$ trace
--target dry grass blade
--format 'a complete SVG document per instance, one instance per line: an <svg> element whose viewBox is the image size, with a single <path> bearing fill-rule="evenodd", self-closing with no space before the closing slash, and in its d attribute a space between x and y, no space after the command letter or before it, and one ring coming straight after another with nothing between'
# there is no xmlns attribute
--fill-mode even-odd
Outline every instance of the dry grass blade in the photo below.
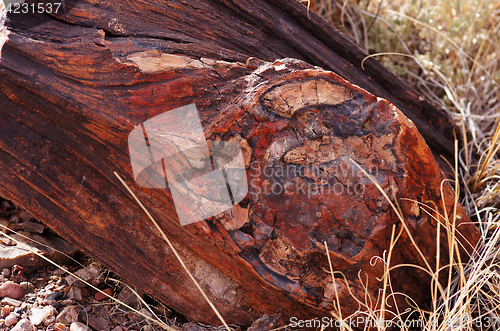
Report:
<svg viewBox="0 0 500 331"><path fill-rule="evenodd" d="M428 271L432 273L433 271L423 253L416 243L404 219L403 214L400 208L396 207L395 203L391 200L387 194L380 185L377 180L355 161L351 159L352 163L371 181L372 181L377 188L381 193L389 204L392 209L396 214L402 225L408 235L411 242L413 246L424 262Z"/></svg>
<svg viewBox="0 0 500 331"><path fill-rule="evenodd" d="M448 217L448 212L443 198L442 203L442 207L445 212L442 214L437 213L437 228L436 236L437 250L435 271L432 269L420 249L417 245L407 226L401 211L374 178L359 165L354 161L352 161L364 175L374 183L377 188L388 202L398 217L412 244L424 262L425 267L410 265L398 265L389 267L384 277L388 277L391 269L407 266L418 268L428 273L432 278L433 287L431 287L431 292L433 308L425 327L430 330L439 330L451 325L457 325L457 316L468 316L467 322L470 324L473 319L471 314L473 310L469 308L473 298L478 292L481 287L476 285L483 285L483 283L472 283L468 282L460 256L460 241L456 239L457 234L455 225L457 212L459 190L458 185L455 185L455 198L453 208L451 212L451 221ZM449 252L449 259L445 266L441 266L440 254L441 242L440 243L441 224L443 225L448 239L447 244ZM439 304L440 298L445 302L453 302L457 292L452 292L450 285L453 281L453 276L455 273L459 275L454 278L459 280L459 288L465 288L469 287L469 290L460 292L461 297L458 305L443 304ZM447 272L448 278L446 289L442 288L439 280L441 271ZM385 297L385 288L387 288L387 284L384 280L383 294ZM440 190L442 197L444 197L443 182ZM455 179L458 183L458 172L455 171ZM456 151L458 151L458 142L455 140ZM454 167L458 168L458 156ZM394 242L394 228L393 233L391 242ZM436 323L439 319L442 323ZM462 320L459 325L463 326ZM392 250L393 249L389 249L389 255Z"/></svg>
<svg viewBox="0 0 500 331"><path fill-rule="evenodd" d="M336 308L337 312L332 312L337 319L338 320L342 321L343 319L342 314L342 310L340 305L340 301L338 293L337 287L335 284L335 277L332 265L331 259L328 248L328 245L326 241L324 241L324 244L327 257L329 265L330 273L331 273L332 281L334 284L335 299L336 299L334 306L336 303ZM341 330L342 330L346 329L345 328L343 324L341 326Z"/></svg>
<svg viewBox="0 0 500 331"><path fill-rule="evenodd" d="M487 150L486 157L484 153L480 158L479 165L479 170L473 175L472 179L473 183L472 188L472 192L476 192L483 184L485 184L492 175L497 172L500 167L500 163L495 160L496 155L500 149L500 121L496 120L497 123L493 137L489 143L490 145Z"/></svg>
<svg viewBox="0 0 500 331"><path fill-rule="evenodd" d="M383 55L395 55L408 57L416 60L416 59L413 55L403 54L405 53L391 52L384 52L380 53L377 53L369 55L364 58L361 63L361 67L364 71L364 62L370 58Z"/></svg>

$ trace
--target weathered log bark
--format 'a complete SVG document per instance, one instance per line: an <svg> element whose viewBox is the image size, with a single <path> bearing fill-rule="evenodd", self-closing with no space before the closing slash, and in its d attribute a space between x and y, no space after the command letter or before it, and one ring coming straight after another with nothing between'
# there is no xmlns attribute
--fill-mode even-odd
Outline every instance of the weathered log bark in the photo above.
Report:
<svg viewBox="0 0 500 331"><path fill-rule="evenodd" d="M57 20L35 15L20 16L8 25L10 33L0 57L0 195L15 201L89 255L103 262L125 279L152 294L195 321L219 323L152 226L113 175L116 170L125 177L177 247L190 268L229 323L248 324L263 313L280 313L284 316L321 317L333 308L333 287L338 287L346 314L358 308L346 290L349 285L358 298L365 295L357 273L369 275L368 296L377 297L382 266L370 267L370 259L388 249L393 225L400 231L401 225L378 189L361 173L340 170L351 169L354 162L373 174L392 199L400 204L410 228L431 264L435 265L436 221L406 198L425 203L434 200L441 215L451 214L454 194L446 183L442 206L440 184L443 177L429 150L413 125L392 106L329 72L292 59L270 64L257 59L270 60L285 56L295 57L337 72L353 83L391 101L415 121L436 153L450 153L450 124L445 115L399 81L375 60L367 60L365 72L358 67L365 55L315 15L295 1L253 1L214 2L202 1L155 3L81 1ZM175 108L196 103L205 137L212 141L235 141L242 149L250 192L233 210L190 225L180 226L170 189L139 188L135 183L127 142L129 133L142 123ZM412 296L419 305L427 304L429 280L424 273L406 268L396 269L394 288ZM423 264L404 231L393 256L393 263L409 262ZM323 242L328 242L335 268L343 271L347 279L330 279ZM462 242L469 250L477 239L477 230L472 225L461 225ZM274 185L307 187L311 190L293 190L294 194L272 192ZM295 164L292 173L267 175L264 168L288 169ZM458 208L459 224L468 220L462 208ZM343 192L323 191L321 187L341 187ZM363 195L355 195L356 183L363 186ZM300 165L323 167L298 170Z"/></svg>

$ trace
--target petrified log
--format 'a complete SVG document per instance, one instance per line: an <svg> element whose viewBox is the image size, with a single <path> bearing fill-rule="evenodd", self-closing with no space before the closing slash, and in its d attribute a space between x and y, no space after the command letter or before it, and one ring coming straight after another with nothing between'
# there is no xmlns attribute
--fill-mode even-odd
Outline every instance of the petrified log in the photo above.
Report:
<svg viewBox="0 0 500 331"><path fill-rule="evenodd" d="M353 82L390 97L428 127L424 109L432 107L400 83L388 90L379 76L393 77L374 60L368 61L366 74L345 59L358 63L364 55L311 13L311 21L299 3L282 1L235 3L190 2L140 8L142 17L150 17L138 24L133 3L109 1L106 5L81 1L68 13L54 21L27 15L10 24L8 40L2 50L0 68L0 194L18 203L79 248L98 259L124 278L195 321L219 324L217 319L145 216L113 175L114 170L124 176L179 250L191 270L229 323L248 324L265 312L307 318L326 315L333 307L334 291L337 287L345 315L359 308L346 289L364 301L366 285L368 297L377 298L382 265L370 266L370 260L387 250L394 225L398 234L402 225L381 193L359 167L374 176L391 199L402 207L404 219L431 266L435 266L436 222L444 220L434 216L452 213L453 191L447 182L441 197L440 186L443 176L425 142L416 129L393 105L355 86L336 75L298 60L286 59L270 63L249 56L273 59L282 54L306 59L353 78ZM171 185L171 174L202 170L202 176L214 171L215 160L192 167L193 150L182 149L172 158L134 169L130 158L136 148L128 144L131 132L143 132L147 149L159 142L172 149L166 128L148 125L161 116L191 103L196 105L204 137L213 154L228 141L239 144L249 193L230 210L181 227L179 209L189 215L187 202L178 209L171 188L154 188L164 171ZM393 289L408 294L420 305L425 305L429 297L429 276L415 269L399 268L393 272ZM423 263L404 230L393 252L392 263ZM479 236L460 206L457 230L463 235L464 257ZM180 117L185 142L200 147L198 126ZM335 269L343 272L346 278L331 279L323 242L327 242ZM343 54L334 53L323 43L338 40ZM437 210L424 212L418 202L429 204L435 202ZM187 188L202 196L211 188L193 186ZM254 21L258 16L265 30L245 24ZM436 150L448 148L442 139L435 139ZM275 14L276 24L260 14L267 12ZM297 37L309 39L309 46L300 46ZM225 174L232 179L236 169L228 166ZM442 247L441 258L446 261L447 247ZM212 20L206 13L223 15ZM149 152L137 157L144 162ZM251 37L240 39L242 32ZM183 165L178 172L170 169Z"/></svg>

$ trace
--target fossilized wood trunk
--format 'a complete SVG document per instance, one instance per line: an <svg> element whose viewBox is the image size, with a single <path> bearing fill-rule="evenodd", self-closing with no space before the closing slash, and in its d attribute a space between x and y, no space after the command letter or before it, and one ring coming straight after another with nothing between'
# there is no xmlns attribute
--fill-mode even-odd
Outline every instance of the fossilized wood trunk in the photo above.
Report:
<svg viewBox="0 0 500 331"><path fill-rule="evenodd" d="M114 170L123 175L172 240L190 268L229 323L248 324L264 313L281 313L285 319L294 316L308 318L327 315L332 308L333 290L336 285L346 314L358 308L346 290L349 285L357 296L365 297L357 274L368 275L369 296L377 296L382 265L370 266L370 259L388 249L393 225L398 232L402 226L378 189L354 164L373 175L392 199L400 204L409 227L432 266L435 253L436 221L411 200L436 203L441 214L450 214L454 195L448 183L444 185L445 208L441 203L440 184L443 178L430 150L414 126L396 108L331 73L297 60L287 59L270 64L249 56L270 60L284 56L296 57L338 72L356 84L393 101L418 123L436 152L449 151L447 118L392 76L374 60L368 60L366 73L357 68L364 55L312 13L310 20L300 3L283 1L211 2L170 2L166 5L110 1L104 3L79 1L69 14L54 21L28 15L11 24L9 38L0 52L0 194L16 202L88 254L100 260L124 278L195 321L219 323L149 221L113 175ZM233 141L241 145L250 193L232 210L201 222L180 226L170 190L142 188L135 184L127 142L129 133L140 124L168 110L194 103L197 107L205 137L211 141ZM429 279L418 270L403 268L394 270L394 289L412 296L418 304L427 304ZM403 233L393 255L393 263L423 263ZM343 272L347 278L330 279L324 244L328 244L335 269ZM464 245L477 241L477 230L470 225L460 225ZM468 220L462 208L458 208L459 224Z"/></svg>

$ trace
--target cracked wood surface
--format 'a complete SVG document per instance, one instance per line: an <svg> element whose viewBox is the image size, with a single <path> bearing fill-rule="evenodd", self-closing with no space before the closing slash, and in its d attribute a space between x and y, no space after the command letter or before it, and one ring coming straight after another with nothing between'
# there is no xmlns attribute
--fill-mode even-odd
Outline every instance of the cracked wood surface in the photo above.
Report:
<svg viewBox="0 0 500 331"><path fill-rule="evenodd" d="M450 153L450 125L446 116L395 78L375 60L367 60L365 73L358 67L364 55L329 26L296 2L283 1L181 2L157 3L78 1L70 13L55 20L30 15L9 24L9 39L0 52L0 194L16 202L85 252L103 262L116 273L193 320L215 324L219 323L144 215L112 175L118 170L129 182L181 252L187 264L229 323L248 324L264 313L281 313L284 318L322 316L332 309L334 288L338 289L346 315L358 308L347 292L348 285L358 297L365 298L357 272L369 275L369 296L377 296L381 266L370 267L370 258L383 255L388 246L393 225L401 226L376 186L352 167L354 161L376 177L391 198L399 202L412 231L432 264L435 253L436 221L409 199L421 202L435 201L442 214L440 184L443 176L425 142L415 128L395 107L331 73L292 58L271 63L262 62L286 56L302 59L338 73L375 94L393 101L419 126L435 152ZM242 149L251 193L231 211L205 221L180 227L169 190L141 189L134 185L126 137L135 126L168 110L196 102L207 140L236 141ZM401 268L394 271L395 289L413 296L423 306L427 303L429 280L423 272ZM423 264L403 233L392 261ZM333 280L324 269L328 266L322 242L327 241L336 268L347 276ZM472 245L478 238L477 229L464 223L458 229ZM443 185L446 211L450 214L454 195L449 184ZM458 208L459 224L469 221L462 208Z"/></svg>

